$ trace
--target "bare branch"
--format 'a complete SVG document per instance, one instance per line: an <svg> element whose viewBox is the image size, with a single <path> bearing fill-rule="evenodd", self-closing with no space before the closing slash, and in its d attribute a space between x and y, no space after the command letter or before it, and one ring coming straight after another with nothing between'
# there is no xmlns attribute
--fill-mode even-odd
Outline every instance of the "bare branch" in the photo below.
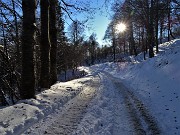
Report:
<svg viewBox="0 0 180 135"><path fill-rule="evenodd" d="M69 12L63 7L61 7L67 14L72 21L75 22L72 18Z"/></svg>
<svg viewBox="0 0 180 135"><path fill-rule="evenodd" d="M1 7L3 7L8 10L13 14L15 13L13 12L15 12L20 19L22 19L22 16L16 11L12 11L14 10L12 9L5 4L6 3L1 2L0 5L1 3Z"/></svg>

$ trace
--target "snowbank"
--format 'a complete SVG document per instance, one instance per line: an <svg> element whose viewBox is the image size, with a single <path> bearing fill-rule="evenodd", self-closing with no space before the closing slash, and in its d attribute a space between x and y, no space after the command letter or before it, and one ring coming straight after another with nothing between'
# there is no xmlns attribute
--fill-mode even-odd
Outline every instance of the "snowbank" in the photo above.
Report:
<svg viewBox="0 0 180 135"><path fill-rule="evenodd" d="M8 135L15 134L19 134L21 133L29 127L43 118L54 112L55 110L63 108L63 105L78 94L78 93L82 91L84 83L88 80L91 79L87 77L80 80L75 80L63 83L62 82L54 85L49 89L44 91L39 94L36 95L37 99L22 100L17 103L16 105L5 107L0 109L0 133L1 135L8 134Z"/></svg>
<svg viewBox="0 0 180 135"><path fill-rule="evenodd" d="M160 45L160 52L154 58L148 59L144 61L143 59L143 54L138 55L137 57L133 58L133 62L119 63L108 63L100 65L95 65L94 68L103 69L110 73L118 78L122 79L126 85L128 87L133 90L134 93L143 100L150 109L152 114L156 117L158 121L161 125L160 125L163 130L164 134L180 134L180 107L179 109L180 101L180 38L175 40L171 41Z"/></svg>

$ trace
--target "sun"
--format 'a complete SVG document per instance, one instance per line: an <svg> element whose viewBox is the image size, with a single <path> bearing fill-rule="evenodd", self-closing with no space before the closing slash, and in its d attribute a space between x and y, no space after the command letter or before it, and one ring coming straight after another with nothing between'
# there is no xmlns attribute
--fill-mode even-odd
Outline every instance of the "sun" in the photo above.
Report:
<svg viewBox="0 0 180 135"><path fill-rule="evenodd" d="M116 25L116 31L119 33L124 32L126 29L126 25L124 23L120 23Z"/></svg>

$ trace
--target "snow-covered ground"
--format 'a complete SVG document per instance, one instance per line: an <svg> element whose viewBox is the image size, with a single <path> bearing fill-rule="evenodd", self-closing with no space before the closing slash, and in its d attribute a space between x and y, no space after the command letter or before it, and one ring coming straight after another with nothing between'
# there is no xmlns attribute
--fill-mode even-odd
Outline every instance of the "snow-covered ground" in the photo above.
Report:
<svg viewBox="0 0 180 135"><path fill-rule="evenodd" d="M142 61L142 55L137 56L133 61L133 63L124 63L110 64L104 71L110 72L114 76L121 79L138 97L142 99L145 104L150 108L151 113L156 117L161 127L165 134L169 135L176 134L180 134L180 77L180 40L172 40L174 41L164 43L164 44L160 45L160 53L156 57L149 59L145 61Z"/></svg>
<svg viewBox="0 0 180 135"><path fill-rule="evenodd" d="M85 77L64 83L58 83L52 86L50 90L46 90L41 93L37 94L37 99L23 100L12 106L6 107L0 109L0 134L16 135L21 134L54 134L63 133L83 135L129 135L141 132L141 133L145 132L148 134L157 133L161 132L161 134L166 135L180 134L180 83L180 40L178 39L160 45L160 53L153 58L144 61L142 54L131 58L132 62L110 63L99 64L89 67L80 67L88 73ZM150 131L149 127L153 129Z"/></svg>
<svg viewBox="0 0 180 135"><path fill-rule="evenodd" d="M20 134L28 128L37 122L51 114L58 110L61 110L66 103L71 99L81 92L84 86L84 84L87 80L91 80L92 79L87 77L80 80L75 80L68 82L63 82L53 85L50 90L46 90L39 94L36 95L37 99L22 100L17 103L16 105L5 107L0 109L0 133L1 135L6 134Z"/></svg>
<svg viewBox="0 0 180 135"><path fill-rule="evenodd" d="M180 111L180 39L177 39L160 45L160 53L156 57L143 61L143 54L140 54L139 56L131 58L133 62L113 63L108 63L96 65L90 68L94 70L99 69L107 72L111 74L115 77L121 79L126 86L133 91L133 93L143 101L143 102L149 109L160 125L162 129L163 134L171 135L174 134L180 134L180 115L179 117Z"/></svg>

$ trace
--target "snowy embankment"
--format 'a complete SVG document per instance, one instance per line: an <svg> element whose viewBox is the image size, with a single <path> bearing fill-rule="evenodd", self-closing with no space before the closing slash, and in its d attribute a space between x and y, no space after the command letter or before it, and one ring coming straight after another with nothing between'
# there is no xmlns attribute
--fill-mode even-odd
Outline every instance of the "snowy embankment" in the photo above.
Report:
<svg viewBox="0 0 180 135"><path fill-rule="evenodd" d="M142 100L149 109L153 115L158 121L159 125L162 129L163 134L169 135L172 134L180 134L180 104L180 39L177 39L170 42L165 43L160 45L160 51L154 58L148 59L144 61L143 59L143 55L141 54L136 57L131 58L132 62L112 63L108 63L94 66L91 68L96 69L103 70L122 80L126 85L126 86L132 90L134 94Z"/></svg>
<svg viewBox="0 0 180 135"><path fill-rule="evenodd" d="M36 96L38 98L34 99L24 100L19 101L16 105L5 107L0 109L0 133L1 135L8 134L8 135L15 134L19 134L21 133L34 124L40 120L46 117L50 114L58 110L60 111L67 102L81 92L85 83L90 80L92 79L87 77L86 78L79 80L75 80L64 83L59 83L54 85L48 90L46 90L42 92Z"/></svg>

